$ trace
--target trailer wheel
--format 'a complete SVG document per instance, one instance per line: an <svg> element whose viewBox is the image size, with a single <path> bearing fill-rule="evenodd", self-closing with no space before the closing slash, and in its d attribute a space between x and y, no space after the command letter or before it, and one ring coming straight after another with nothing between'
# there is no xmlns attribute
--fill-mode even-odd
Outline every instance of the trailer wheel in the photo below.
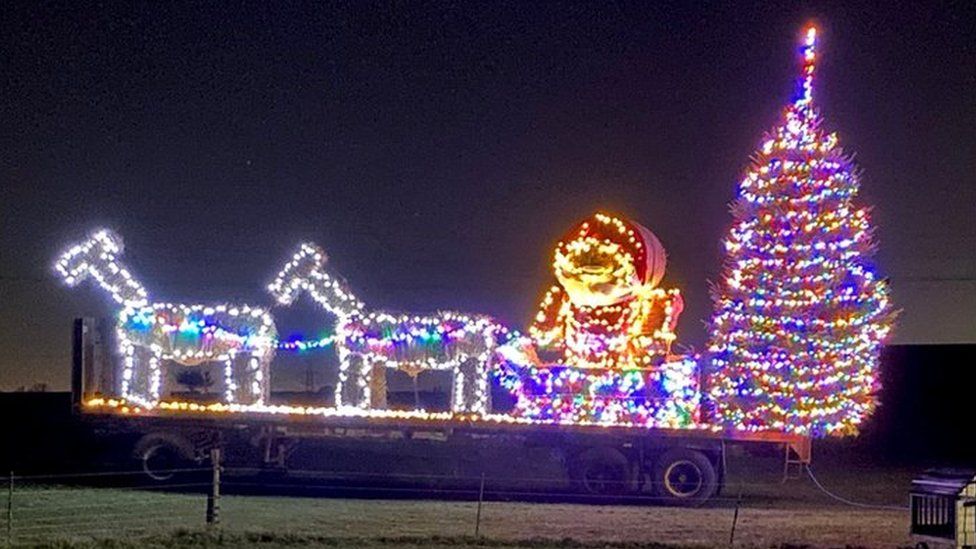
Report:
<svg viewBox="0 0 976 549"><path fill-rule="evenodd" d="M714 466L707 456L699 451L681 448L669 450L659 457L655 465L654 484L656 493L664 498L665 502L686 505L700 505L716 494L718 487L718 476Z"/></svg>
<svg viewBox="0 0 976 549"><path fill-rule="evenodd" d="M134 456L141 466L144 473L151 479L158 482L166 482L178 477L189 476L187 470L196 466L193 456L193 449L185 439L176 435L160 433L147 434L139 440L134 449Z"/></svg>
<svg viewBox="0 0 976 549"><path fill-rule="evenodd" d="M619 450L608 447L590 448L578 455L574 461L570 471L571 478L583 492L594 495L617 495L622 494L630 490L633 484L630 464L627 459Z"/></svg>

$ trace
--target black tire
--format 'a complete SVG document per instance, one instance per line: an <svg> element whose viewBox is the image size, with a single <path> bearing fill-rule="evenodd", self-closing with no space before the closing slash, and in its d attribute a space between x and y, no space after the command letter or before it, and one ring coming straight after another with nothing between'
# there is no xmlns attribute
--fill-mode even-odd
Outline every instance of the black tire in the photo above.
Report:
<svg viewBox="0 0 976 549"><path fill-rule="evenodd" d="M657 459L654 469L654 487L656 495L662 498L665 503L692 506L701 505L716 494L718 489L718 475L712 462L703 452L680 448L667 451Z"/></svg>
<svg viewBox="0 0 976 549"><path fill-rule="evenodd" d="M177 435L156 433L143 436L135 446L133 454L137 462L147 477L153 481L163 483L183 480L192 476L190 469L200 466L194 459L193 450L188 441Z"/></svg>
<svg viewBox="0 0 976 549"><path fill-rule="evenodd" d="M579 490L590 495L607 496L614 496L624 494L632 490L633 486L633 478L632 469L628 460L618 449L608 447L586 449L574 459L570 472L572 479Z"/></svg>

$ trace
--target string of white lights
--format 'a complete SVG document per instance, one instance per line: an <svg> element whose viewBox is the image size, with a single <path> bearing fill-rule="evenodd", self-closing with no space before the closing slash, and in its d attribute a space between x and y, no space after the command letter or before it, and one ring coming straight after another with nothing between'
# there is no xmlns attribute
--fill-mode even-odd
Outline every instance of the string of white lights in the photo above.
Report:
<svg viewBox="0 0 976 549"><path fill-rule="evenodd" d="M270 314L262 308L245 305L192 305L163 302L150 303L145 289L118 258L124 250L121 236L102 228L92 232L88 239L67 249L55 262L55 269L69 286L75 286L91 276L121 307L117 313L116 331L123 364L119 389L122 397L145 408L154 408L159 402L163 384L162 367L164 360L191 367L206 362L220 362L224 364L225 402L230 403L258 404L266 402L269 394L270 366L276 347L276 330Z"/></svg>
<svg viewBox="0 0 976 549"><path fill-rule="evenodd" d="M340 364L335 399L336 407L369 410L382 406L382 396L373 391L374 376L385 375L374 364L415 373L425 370L448 370L455 373L452 388L452 410L457 413L487 414L490 410L488 385L492 361L499 345L510 338L509 331L490 317L452 312L441 312L434 315L410 315L366 310L347 285L325 271L326 254L314 244L304 243L282 269L268 288L281 304L292 304L301 291L307 291L315 302L336 318L335 333L331 341L337 349Z"/></svg>

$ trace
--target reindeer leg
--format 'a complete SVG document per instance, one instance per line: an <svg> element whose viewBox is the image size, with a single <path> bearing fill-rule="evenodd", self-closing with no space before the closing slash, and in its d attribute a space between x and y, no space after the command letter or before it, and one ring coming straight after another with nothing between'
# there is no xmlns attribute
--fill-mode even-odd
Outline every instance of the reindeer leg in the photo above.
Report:
<svg viewBox="0 0 976 549"><path fill-rule="evenodd" d="M122 397L134 404L149 407L153 407L158 403L160 390L160 370L161 358L149 348L125 342L123 348Z"/></svg>
<svg viewBox="0 0 976 549"><path fill-rule="evenodd" d="M153 405L159 404L162 386L162 366L163 358L161 352L150 351L149 358L150 393Z"/></svg>
<svg viewBox="0 0 976 549"><path fill-rule="evenodd" d="M369 383L370 405L370 409L379 410L384 410L388 408L387 393L387 370L385 362L377 360L373 360L370 365L370 378Z"/></svg>
<svg viewBox="0 0 976 549"><path fill-rule="evenodd" d="M252 352L246 355L246 361L240 366L244 370L241 377L245 380L243 394L240 401L250 405L263 403L264 399L263 390L264 383L262 381L264 377L262 372L261 359L256 353Z"/></svg>
<svg viewBox="0 0 976 549"><path fill-rule="evenodd" d="M267 394L266 359L251 352L238 352L231 355L225 364L226 402L243 405L261 404L265 402Z"/></svg>
<svg viewBox="0 0 976 549"><path fill-rule="evenodd" d="M120 393L123 398L131 401L135 385L133 378L135 374L136 367L135 348L131 343L126 342L124 334L120 334L120 339L124 342L121 344L122 352L122 361L123 365L120 384Z"/></svg>
<svg viewBox="0 0 976 549"><path fill-rule="evenodd" d="M372 370L370 361L365 354L343 350L340 354L340 367L339 378L336 388L336 407L346 406L370 410L371 403L369 387Z"/></svg>
<svg viewBox="0 0 976 549"><path fill-rule="evenodd" d="M491 395L490 374L492 367L492 352L486 352L478 357L476 367L476 378L475 383L477 386L475 404L472 411L477 414L483 416L487 414L491 411Z"/></svg>
<svg viewBox="0 0 976 549"><path fill-rule="evenodd" d="M489 412L490 404L490 390L488 381L489 359L486 352L473 357L469 356L462 359L455 370L454 375L454 389L452 393L452 412L457 413L484 415Z"/></svg>
<svg viewBox="0 0 976 549"><path fill-rule="evenodd" d="M255 373L255 380L258 385L257 399L256 404L263 405L268 403L270 399L270 388L271 384L270 371L270 365L273 359L274 353L274 349L272 348L265 351L262 355L259 361L258 369Z"/></svg>
<svg viewBox="0 0 976 549"><path fill-rule="evenodd" d="M455 413L464 413L468 411L468 393L470 389L472 380L468 372L468 364L471 359L467 355L459 358L453 373L453 387L451 397L451 410Z"/></svg>
<svg viewBox="0 0 976 549"><path fill-rule="evenodd" d="M237 358L237 351L230 351L230 353L224 361L224 400L225 404L233 404L237 402L238 390L239 388L235 374L234 364Z"/></svg>

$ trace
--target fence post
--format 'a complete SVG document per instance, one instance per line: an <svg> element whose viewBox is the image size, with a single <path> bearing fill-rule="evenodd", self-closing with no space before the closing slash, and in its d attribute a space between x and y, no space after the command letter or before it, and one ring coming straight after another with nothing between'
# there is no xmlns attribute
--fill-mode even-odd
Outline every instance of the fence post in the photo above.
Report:
<svg viewBox="0 0 976 549"><path fill-rule="evenodd" d="M206 520L207 526L215 526L219 525L220 519L220 489L221 457L219 448L213 448L210 455L212 467L212 480L207 499Z"/></svg>
<svg viewBox="0 0 976 549"><path fill-rule="evenodd" d="M484 471L481 476L478 502L476 516L475 535L476 539L480 534L480 524L484 494L485 482L485 476Z"/></svg>
<svg viewBox="0 0 976 549"><path fill-rule="evenodd" d="M8 482L8 497L6 513L6 541L8 546L12 545L12 533L13 511L13 500L14 478L14 473L11 469L9 473Z"/></svg>
<svg viewBox="0 0 976 549"><path fill-rule="evenodd" d="M740 506L742 498L742 492L740 486L740 490L736 500L731 531L729 541L729 545L731 548L734 544L734 538L736 529Z"/></svg>

